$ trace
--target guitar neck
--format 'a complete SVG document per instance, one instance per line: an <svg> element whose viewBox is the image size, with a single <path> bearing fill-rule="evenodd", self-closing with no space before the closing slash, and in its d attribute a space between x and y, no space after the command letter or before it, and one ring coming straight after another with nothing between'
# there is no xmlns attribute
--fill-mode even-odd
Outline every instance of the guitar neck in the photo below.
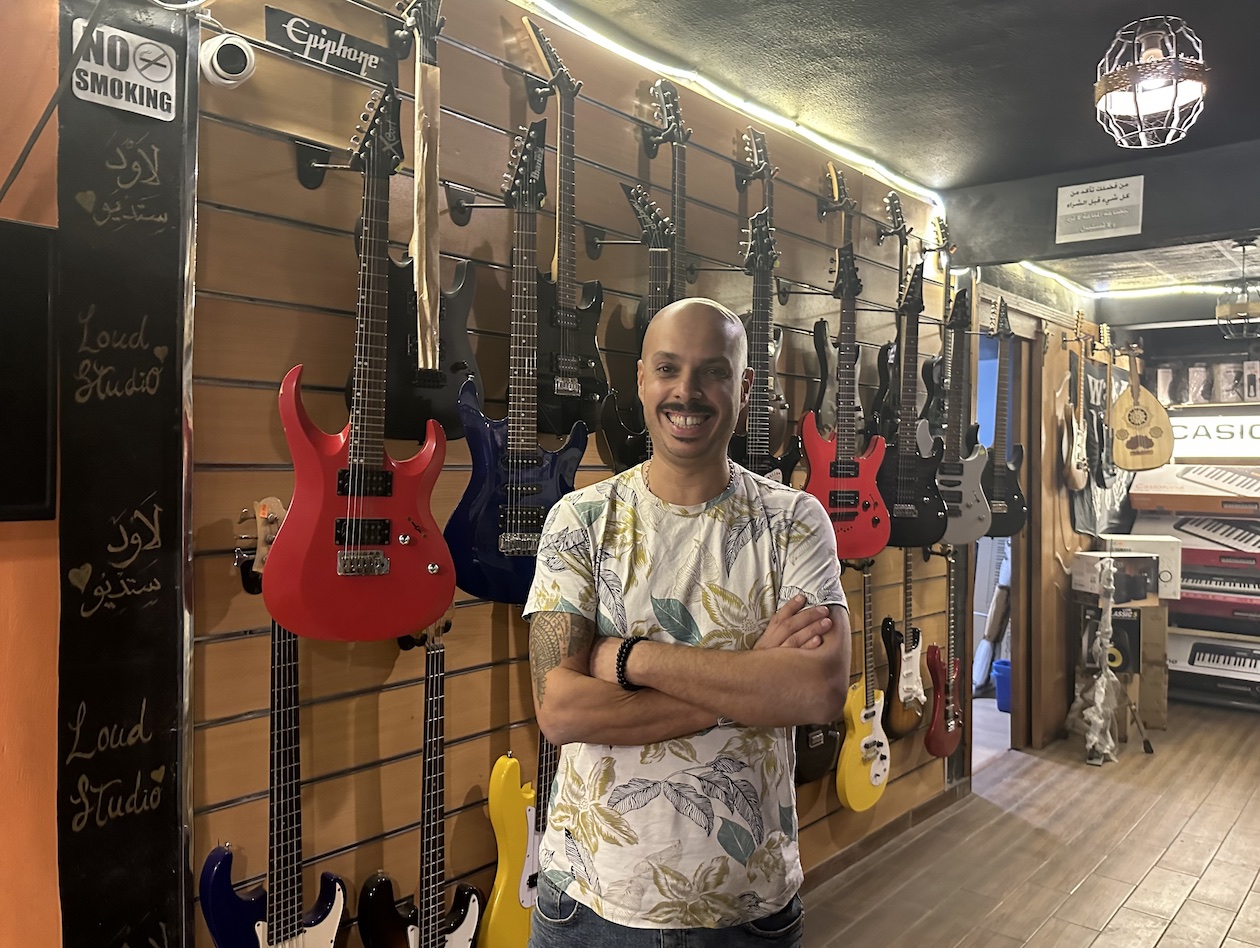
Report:
<svg viewBox="0 0 1260 948"><path fill-rule="evenodd" d="M900 350L900 365L898 419L897 435L898 439L898 485L897 494L899 503L912 503L914 496L915 467L918 454L915 432L917 422L916 399L916 386L918 359L918 339L919 333L918 314L904 307L901 314L902 334Z"/></svg>
<svg viewBox="0 0 1260 948"><path fill-rule="evenodd" d="M578 301L576 273L574 119L575 94L558 94L559 112L557 158L556 247L553 269L559 308L569 312L576 310Z"/></svg>
<svg viewBox="0 0 1260 948"><path fill-rule="evenodd" d="M445 912L443 892L445 877L444 823L445 817L444 758L444 645L430 641L426 648L422 795L421 800L419 900L420 937L418 948L443 948L445 933L442 923Z"/></svg>
<svg viewBox="0 0 1260 948"><path fill-rule="evenodd" d="M537 778L535 784L535 830L540 836L546 827L553 782L558 768L559 748L540 734L540 741Z"/></svg>
<svg viewBox="0 0 1260 948"><path fill-rule="evenodd" d="M266 918L269 936L277 944L295 937L302 932L304 904L302 880L302 825L298 688L298 646L296 636L273 621L271 629L271 697L270 723L269 839Z"/></svg>
<svg viewBox="0 0 1260 948"><path fill-rule="evenodd" d="M963 432L966 425L967 411L970 405L970 394L968 382L970 351L966 326L947 331L945 345L947 353L943 355L949 367L945 385L947 419L946 428L947 456L960 459L963 455Z"/></svg>
<svg viewBox="0 0 1260 948"><path fill-rule="evenodd" d="M769 396L771 381L770 367L772 278L770 267L759 264L754 269L752 313L748 330L749 363L754 372L747 410L747 452L749 460L769 457Z"/></svg>
<svg viewBox="0 0 1260 948"><path fill-rule="evenodd" d="M538 312L537 279L537 212L533 192L528 192L518 200L514 213L515 225L512 272L513 293L508 416L508 456L533 457L537 451L537 334Z"/></svg>
<svg viewBox="0 0 1260 948"><path fill-rule="evenodd" d="M658 312L672 301L670 287L671 271L670 262L671 252L669 246L650 246L648 254L648 266L649 284L646 316L649 320Z"/></svg>
<svg viewBox="0 0 1260 948"><path fill-rule="evenodd" d="M350 413L349 463L354 466L378 468L383 464L384 438L386 340L388 297L388 280L389 172L380 148L374 148L369 155L365 171L360 233L360 266L353 381L354 393Z"/></svg>
<svg viewBox="0 0 1260 948"><path fill-rule="evenodd" d="M851 461L857 457L857 434L856 401L857 367L856 314L855 299L847 298L842 301L836 354L837 408L835 433L837 461Z"/></svg>
<svg viewBox="0 0 1260 948"><path fill-rule="evenodd" d="M436 371L440 366L439 343L440 286L439 201L438 149L440 110L440 74L435 64L425 62L425 56L417 54L415 70L414 171L413 188L414 229L410 252L413 262L413 274L417 303L417 368Z"/></svg>
<svg viewBox="0 0 1260 948"><path fill-rule="evenodd" d="M671 257L671 277L670 292L672 296L670 302L687 297L687 270L685 257L686 235L686 145L676 141L672 146L672 168L671 213L674 230L673 246Z"/></svg>
<svg viewBox="0 0 1260 948"><path fill-rule="evenodd" d="M863 568L862 590L863 598L863 632L864 660L863 673L865 689L865 707L873 707L875 703L875 677L873 637L872 592L872 569L869 563Z"/></svg>
<svg viewBox="0 0 1260 948"><path fill-rule="evenodd" d="M1011 340L1010 336L1000 336L998 343L998 365L993 449L997 464L1003 465L1007 462L1009 441L1008 422L1010 382Z"/></svg>

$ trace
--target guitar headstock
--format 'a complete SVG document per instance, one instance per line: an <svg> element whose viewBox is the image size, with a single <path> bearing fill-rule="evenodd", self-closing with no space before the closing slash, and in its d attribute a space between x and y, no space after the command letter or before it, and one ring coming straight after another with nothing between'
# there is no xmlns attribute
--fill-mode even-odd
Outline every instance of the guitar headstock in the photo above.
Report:
<svg viewBox="0 0 1260 948"><path fill-rule="evenodd" d="M909 232L904 215L899 196L895 191L890 191L884 198L886 213L889 223L883 231L885 236L894 235L903 240L908 236Z"/></svg>
<svg viewBox="0 0 1260 948"><path fill-rule="evenodd" d="M898 311L904 316L916 317L921 314L924 307L924 302L922 290L924 266L921 260L914 268L907 280L898 303Z"/></svg>
<svg viewBox="0 0 1260 948"><path fill-rule="evenodd" d="M561 97L572 98L576 96L581 87L582 83L573 79L571 75L548 38L538 25L527 16L522 19L526 25L537 52L550 74L549 84Z"/></svg>
<svg viewBox="0 0 1260 948"><path fill-rule="evenodd" d="M969 290L965 288L958 291L954 298L950 314L946 322L946 328L952 330L966 330L970 328L971 320Z"/></svg>
<svg viewBox="0 0 1260 948"><path fill-rule="evenodd" d="M765 133L748 126L742 134L745 170L742 176L745 182L760 178L768 183L777 173L777 169L770 164Z"/></svg>
<svg viewBox="0 0 1260 948"><path fill-rule="evenodd" d="M1001 338L1006 339L1012 338L1014 334L1011 325L1009 321L1008 308L1006 301L1003 297L998 304L994 329L994 334Z"/></svg>
<svg viewBox="0 0 1260 948"><path fill-rule="evenodd" d="M1110 326L1106 323L1101 323L1099 331L1099 346L1109 352L1113 349Z"/></svg>
<svg viewBox="0 0 1260 948"><path fill-rule="evenodd" d="M852 243L838 248L836 256L836 279L833 286L832 293L833 297L844 300L854 300L861 294L862 286L856 264L856 258Z"/></svg>
<svg viewBox="0 0 1260 948"><path fill-rule="evenodd" d="M683 123L679 101L678 91L674 83L666 79L659 79L652 88L657 102L656 119L662 125L662 130L657 137L658 142L670 142L676 144L683 144L691 138L692 131Z"/></svg>
<svg viewBox="0 0 1260 948"><path fill-rule="evenodd" d="M847 214L853 213L856 209L856 204L849 194L843 173L836 168L834 162L828 161L825 167L823 178L823 186L825 190L830 192L831 204L833 208Z"/></svg>
<svg viewBox="0 0 1260 948"><path fill-rule="evenodd" d="M523 128L514 139L507 170L504 174L502 188L505 202L509 207L518 208L532 207L536 209L542 206L545 198L546 188L544 172L546 119L541 119L532 123L527 129Z"/></svg>
<svg viewBox="0 0 1260 948"><path fill-rule="evenodd" d="M271 548L287 513L287 509L280 499L272 495L259 501L253 502L256 528L257 543L254 556L253 571L262 574Z"/></svg>
<svg viewBox="0 0 1260 948"><path fill-rule="evenodd" d="M933 218L932 223L934 233L936 240L936 244L938 249L948 254L952 254L956 249L951 243L948 223L943 217L939 215Z"/></svg>
<svg viewBox="0 0 1260 948"><path fill-rule="evenodd" d="M403 160L400 126L400 105L398 96L392 84L387 84L383 90L374 90L360 115L355 134L350 140L351 149L350 166L368 176L375 177L387 177L395 172Z"/></svg>
<svg viewBox="0 0 1260 948"><path fill-rule="evenodd" d="M444 25L444 19L439 15L441 0L409 0L409 2L396 4L400 16L404 21L406 28L414 33L419 44L418 54L427 65L437 65L437 39Z"/></svg>
<svg viewBox="0 0 1260 948"><path fill-rule="evenodd" d="M641 227L643 240L649 247L657 249L667 249L671 245L674 234L674 225L655 202L651 200L648 191L640 185L632 187L622 182L622 187Z"/></svg>
<svg viewBox="0 0 1260 948"><path fill-rule="evenodd" d="M768 270L776 266L779 253L776 247L768 208L764 208L750 219L743 254L745 272L751 275L758 270Z"/></svg>

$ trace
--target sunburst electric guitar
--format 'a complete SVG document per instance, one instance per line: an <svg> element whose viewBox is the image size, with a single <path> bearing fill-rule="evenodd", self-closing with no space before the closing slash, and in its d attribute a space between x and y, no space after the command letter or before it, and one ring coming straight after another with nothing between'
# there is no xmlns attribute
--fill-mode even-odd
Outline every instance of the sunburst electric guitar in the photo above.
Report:
<svg viewBox="0 0 1260 948"><path fill-rule="evenodd" d="M488 807L498 849L498 864L482 930L483 944L497 948L525 948L529 939L531 910L536 901L539 869L539 844L546 828L551 789L558 768L559 749L540 734L537 779L533 784L521 784L520 762L510 754L500 757L493 768L488 787Z"/></svg>
<svg viewBox="0 0 1260 948"><path fill-rule="evenodd" d="M836 254L837 277L833 294L842 300L836 357L836 424L831 439L824 439L818 429L815 413L807 412L800 421L801 438L810 467L805 489L816 497L828 512L836 534L838 555L847 560L867 559L886 547L890 536L890 519L875 479L885 454L885 441L879 434L868 437L863 453L858 453L857 381L856 300L861 291L852 242L852 228L856 207L846 193L842 175L828 162L827 171L834 203L844 214L843 241Z"/></svg>
<svg viewBox="0 0 1260 948"><path fill-rule="evenodd" d="M864 665L861 679L850 686L843 712L845 731L836 774L836 789L840 801L848 810L863 811L873 806L883 794L890 769L890 748L882 720L884 693L875 688L871 570L869 564L863 570L863 627Z"/></svg>
<svg viewBox="0 0 1260 948"><path fill-rule="evenodd" d="M351 162L365 175L360 237L361 262L356 326L354 395L348 425L335 436L319 429L308 415L301 398L301 364L284 376L279 395L280 415L294 467L294 492L288 515L270 554L263 600L275 620L298 635L324 639L363 640L394 638L419 632L443 615L454 598L455 576L451 557L430 509L430 498L445 457L446 439L439 422L429 419L422 449L407 461L396 461L385 453L384 434L388 241L389 179L401 161L397 96L392 87L373 93Z"/></svg>
<svg viewBox="0 0 1260 948"><path fill-rule="evenodd" d="M210 853L202 869L199 886L200 906L215 948L269 948L273 946L308 946L312 948L333 948L346 902L346 885L337 875L322 873L318 898L309 912L304 912L302 857L302 827L297 638L273 621L271 631L271 661L269 815L270 825L266 885L237 896L231 878L233 853L228 846L218 846ZM237 550L244 586L256 594L276 534L286 515L280 499L272 497L253 504L257 531L256 547L252 555Z"/></svg>
<svg viewBox="0 0 1260 948"><path fill-rule="evenodd" d="M881 634L889 662L888 680L884 700L884 723L887 733L894 738L904 737L917 729L922 722L922 713L926 698L924 693L920 663L922 640L921 630L913 625L912 560L914 553L908 548L903 551L903 622L900 630L891 616L885 617L881 627Z"/></svg>
<svg viewBox="0 0 1260 948"><path fill-rule="evenodd" d="M457 885L451 909L447 910L443 894L445 883L444 682L444 634L449 623L443 620L424 632L425 658L422 777L421 792L419 887L415 904L401 913L397 907L393 884L383 872L376 873L365 882L358 900L358 926L365 948L473 948L485 899L473 885Z"/></svg>

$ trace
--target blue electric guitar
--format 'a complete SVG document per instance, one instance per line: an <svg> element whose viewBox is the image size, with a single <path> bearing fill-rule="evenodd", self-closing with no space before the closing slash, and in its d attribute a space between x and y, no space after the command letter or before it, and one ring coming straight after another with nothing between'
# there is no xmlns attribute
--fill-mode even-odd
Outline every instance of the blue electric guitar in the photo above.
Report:
<svg viewBox="0 0 1260 948"><path fill-rule="evenodd" d="M547 511L566 493L573 489L576 471L586 447L589 430L581 420L574 423L566 443L558 452L548 452L537 445L537 422L538 302L536 278L537 211L544 199L545 120L539 120L514 141L513 161L506 176L505 198L515 211L515 237L512 268L513 296L507 419L491 421L480 411L475 386L466 382L460 397L460 415L472 460L472 479L443 532L455 565L457 585L472 596L500 602L524 604L532 580L539 539Z"/></svg>
<svg viewBox="0 0 1260 948"><path fill-rule="evenodd" d="M234 891L231 876L233 853L227 845L217 846L208 856L200 877L200 905L215 948L267 948L274 945L302 945L311 948L332 948L346 903L346 885L336 874L323 872L316 904L304 914L298 687L298 638L273 621L271 632L271 680L269 818L270 825L266 887L259 886L240 896ZM252 571L242 577L248 591L261 592L260 573L286 510L277 498L268 498L254 504L257 527L257 547L252 558ZM249 558L239 551L243 571Z"/></svg>

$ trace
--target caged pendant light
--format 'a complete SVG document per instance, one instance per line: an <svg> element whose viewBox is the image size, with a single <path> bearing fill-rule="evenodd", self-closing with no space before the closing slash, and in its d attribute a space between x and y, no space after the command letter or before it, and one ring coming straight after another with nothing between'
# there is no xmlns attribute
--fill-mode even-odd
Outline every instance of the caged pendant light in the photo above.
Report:
<svg viewBox="0 0 1260 948"><path fill-rule="evenodd" d="M1154 148L1181 140L1202 111L1207 85L1202 43L1180 17L1154 16L1131 22L1118 31L1110 47L1098 65L1094 96L1098 121L1122 148Z"/></svg>
<svg viewBox="0 0 1260 948"><path fill-rule="evenodd" d="M1216 312L1217 325L1225 339L1252 339L1260 337L1260 284L1248 278L1246 259L1248 249L1256 245L1256 237L1237 238L1234 245L1241 253L1241 278L1217 299Z"/></svg>

